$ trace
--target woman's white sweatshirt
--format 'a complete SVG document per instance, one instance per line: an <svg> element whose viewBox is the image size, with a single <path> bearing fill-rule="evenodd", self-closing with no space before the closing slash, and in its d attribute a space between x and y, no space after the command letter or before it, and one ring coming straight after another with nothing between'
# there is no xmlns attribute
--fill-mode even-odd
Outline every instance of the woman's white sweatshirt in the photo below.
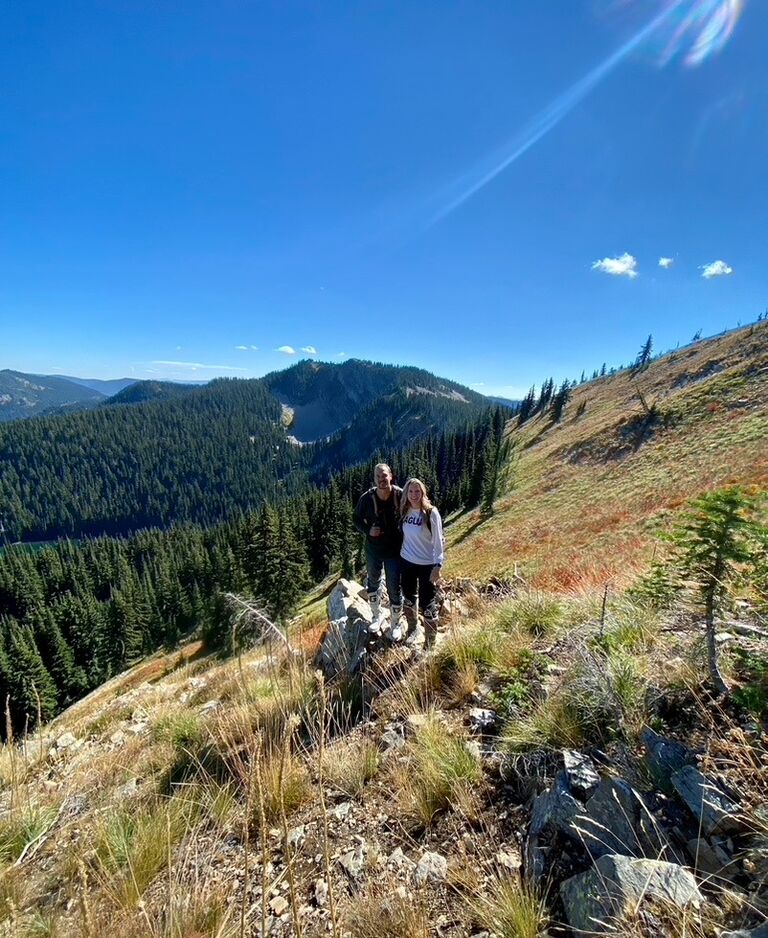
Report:
<svg viewBox="0 0 768 938"><path fill-rule="evenodd" d="M441 517L437 509L433 508L430 514L431 533L426 521L425 516L421 510L409 508L402 520L403 542L401 550L401 557L412 563L422 565L442 565L444 558L444 541Z"/></svg>

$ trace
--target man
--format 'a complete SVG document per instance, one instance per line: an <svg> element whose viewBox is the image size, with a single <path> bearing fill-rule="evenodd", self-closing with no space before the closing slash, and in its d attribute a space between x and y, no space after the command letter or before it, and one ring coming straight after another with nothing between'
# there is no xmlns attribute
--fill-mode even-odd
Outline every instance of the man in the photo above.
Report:
<svg viewBox="0 0 768 938"><path fill-rule="evenodd" d="M391 615L391 641L399 641L402 637L402 594L400 584L400 549L402 542L402 534L399 522L399 511L402 489L392 484L392 471L388 465L381 463L374 468L374 486L362 495L355 509L354 520L356 528L365 535L367 570L367 589L373 615L370 631L376 633L381 630L382 614L380 604L382 570L385 575Z"/></svg>

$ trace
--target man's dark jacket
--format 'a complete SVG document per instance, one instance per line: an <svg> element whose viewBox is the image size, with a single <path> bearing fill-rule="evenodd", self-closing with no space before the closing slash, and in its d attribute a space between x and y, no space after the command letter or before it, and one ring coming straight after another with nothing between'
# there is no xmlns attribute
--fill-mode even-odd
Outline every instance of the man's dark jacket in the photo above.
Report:
<svg viewBox="0 0 768 938"><path fill-rule="evenodd" d="M399 556L402 542L402 533L399 521L399 506L403 491L400 487L393 485L391 497L385 501L378 498L375 486L364 493L359 500L354 513L355 527L366 536L366 548L375 556L381 559L386 559ZM370 536L369 531L375 523L381 528L381 535L375 538Z"/></svg>

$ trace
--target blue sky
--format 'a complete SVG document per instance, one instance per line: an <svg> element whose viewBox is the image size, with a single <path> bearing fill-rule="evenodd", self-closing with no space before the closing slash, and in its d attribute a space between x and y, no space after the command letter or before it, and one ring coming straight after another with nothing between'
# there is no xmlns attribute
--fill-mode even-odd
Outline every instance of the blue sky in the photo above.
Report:
<svg viewBox="0 0 768 938"><path fill-rule="evenodd" d="M487 391L513 396L550 374L562 377L632 358L650 331L660 349L755 318L767 306L768 6L760 0L424 0L216 0L66 0L26 0L0 9L0 367L84 375L189 378L260 375L310 354L331 361L351 356L415 364Z"/></svg>

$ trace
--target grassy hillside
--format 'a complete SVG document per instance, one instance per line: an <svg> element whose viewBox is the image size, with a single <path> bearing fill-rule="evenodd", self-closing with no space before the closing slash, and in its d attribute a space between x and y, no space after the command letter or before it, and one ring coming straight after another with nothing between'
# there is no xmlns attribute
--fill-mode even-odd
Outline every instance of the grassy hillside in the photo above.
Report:
<svg viewBox="0 0 768 938"><path fill-rule="evenodd" d="M450 571L469 576L497 575L518 569L540 586L558 589L624 581L650 558L655 532L690 498L710 489L733 483L768 488L768 323L763 322L677 350L659 359L638 375L626 370L576 387L561 423L553 425L548 415L539 415L518 428L513 420L511 434L517 450L512 487L490 519L482 521L476 512L461 518L449 528L448 553Z"/></svg>

